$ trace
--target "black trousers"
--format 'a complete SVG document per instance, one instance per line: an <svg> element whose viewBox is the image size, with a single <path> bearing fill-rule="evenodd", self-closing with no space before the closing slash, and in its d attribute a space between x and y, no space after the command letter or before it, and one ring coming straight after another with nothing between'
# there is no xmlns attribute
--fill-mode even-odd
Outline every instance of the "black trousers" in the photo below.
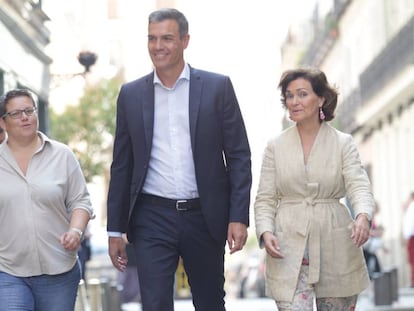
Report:
<svg viewBox="0 0 414 311"><path fill-rule="evenodd" d="M129 233L129 238L134 246L136 257L141 293L141 299L143 311L174 311L173 303L174 295L174 277L180 255L182 257L191 290L195 311L224 311L224 257L226 236L221 243L213 239L207 229L201 209L185 211L178 211L174 208L163 206L139 199L133 213Z"/></svg>

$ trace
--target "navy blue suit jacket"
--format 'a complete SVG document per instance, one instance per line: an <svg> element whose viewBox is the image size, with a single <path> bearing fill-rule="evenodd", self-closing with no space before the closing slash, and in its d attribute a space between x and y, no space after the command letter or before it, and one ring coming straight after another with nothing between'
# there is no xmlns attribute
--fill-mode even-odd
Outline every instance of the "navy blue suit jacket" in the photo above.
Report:
<svg viewBox="0 0 414 311"><path fill-rule="evenodd" d="M217 74L190 68L189 112L191 144L194 158L196 179L201 202L202 211L211 235L218 241L222 242L227 238L228 222L239 222L249 225L249 212L251 181L251 169L250 150L245 127L232 84L228 77ZM153 82L154 72L137 80L124 84L120 91L117 102L117 114L115 139L107 208L107 231L127 232L129 220L144 183L149 162L152 144L154 116L154 87Z"/></svg>

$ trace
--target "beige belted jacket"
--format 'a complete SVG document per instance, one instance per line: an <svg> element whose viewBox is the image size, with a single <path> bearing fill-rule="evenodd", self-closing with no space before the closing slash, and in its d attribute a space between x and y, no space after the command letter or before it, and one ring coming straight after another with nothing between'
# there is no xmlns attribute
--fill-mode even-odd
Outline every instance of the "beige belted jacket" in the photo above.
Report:
<svg viewBox="0 0 414 311"><path fill-rule="evenodd" d="M361 163L356 146L351 136L337 130L323 121L305 166L300 138L296 126L290 127L268 143L264 153L260 180L254 208L256 231L259 241L262 234L268 230L277 236L284 259L273 258L267 255L266 262L266 294L278 301L292 301L305 251L309 257L309 283L314 284L317 297L345 297L357 294L364 290L370 283L361 247L357 248L350 238L353 219L349 209L339 201L348 194L354 215L366 212L371 218L375 204L367 175Z"/></svg>

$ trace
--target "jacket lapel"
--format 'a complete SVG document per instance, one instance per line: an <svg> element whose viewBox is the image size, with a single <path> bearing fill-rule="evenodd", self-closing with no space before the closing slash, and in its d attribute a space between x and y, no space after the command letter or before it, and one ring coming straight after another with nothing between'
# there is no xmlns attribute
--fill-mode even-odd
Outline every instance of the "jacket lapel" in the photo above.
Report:
<svg viewBox="0 0 414 311"><path fill-rule="evenodd" d="M194 151L194 147L195 149L196 128L199 111L201 100L202 80L200 76L195 69L190 67L190 79L189 102L189 122L190 126L191 144Z"/></svg>
<svg viewBox="0 0 414 311"><path fill-rule="evenodd" d="M148 152L150 152L152 144L153 133L154 121L154 105L155 107L154 98L154 87L153 83L154 75L153 73L148 75L146 79L146 85L144 91L143 98L142 111L145 134L146 145Z"/></svg>

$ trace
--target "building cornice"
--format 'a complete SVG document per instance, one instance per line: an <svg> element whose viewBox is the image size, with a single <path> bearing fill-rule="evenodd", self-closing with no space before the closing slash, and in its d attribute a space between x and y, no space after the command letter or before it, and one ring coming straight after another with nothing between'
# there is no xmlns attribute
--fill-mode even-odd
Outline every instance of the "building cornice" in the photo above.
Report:
<svg viewBox="0 0 414 311"><path fill-rule="evenodd" d="M4 7L0 7L0 22L4 24L5 26L16 39L19 42L43 63L48 65L53 61L43 50L43 46L39 47L35 40L29 33L25 31L21 25L12 18L10 14L6 11ZM43 43L47 43L48 39L43 42Z"/></svg>

